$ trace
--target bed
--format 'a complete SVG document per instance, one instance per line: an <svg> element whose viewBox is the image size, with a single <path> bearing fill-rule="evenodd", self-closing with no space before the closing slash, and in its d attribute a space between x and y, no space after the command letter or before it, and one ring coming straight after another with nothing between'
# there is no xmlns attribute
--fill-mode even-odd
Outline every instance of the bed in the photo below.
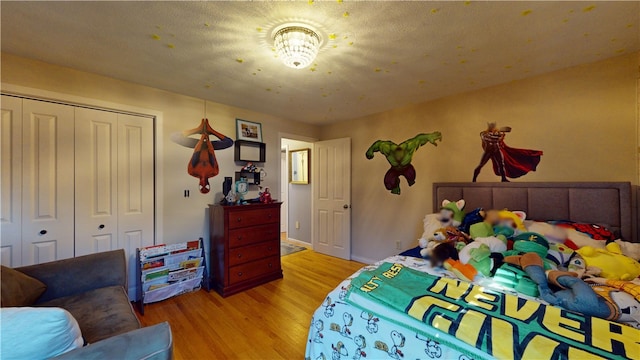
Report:
<svg viewBox="0 0 640 360"><path fill-rule="evenodd" d="M542 300L494 286L489 282L473 283L458 280L446 270L431 268L428 262L409 253L393 256L364 267L337 286L314 313L311 320L305 357L309 359L480 359L503 358L557 359L640 358L640 329L564 310L547 304ZM433 211L437 211L443 199L465 199L469 210L477 207L518 209L527 212L529 218L540 220L567 220L605 224L625 240L638 242L636 189L628 183L436 183L433 187Z"/></svg>

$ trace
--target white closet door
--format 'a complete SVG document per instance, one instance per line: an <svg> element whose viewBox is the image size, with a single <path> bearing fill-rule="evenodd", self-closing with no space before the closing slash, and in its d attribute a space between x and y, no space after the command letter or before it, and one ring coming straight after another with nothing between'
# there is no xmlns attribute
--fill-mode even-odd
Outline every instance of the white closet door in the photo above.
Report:
<svg viewBox="0 0 640 360"><path fill-rule="evenodd" d="M75 108L75 182L76 186L75 199L75 252L77 256L112 250L118 248L117 187L117 173L118 151L117 132L118 115L111 112L81 108Z"/></svg>
<svg viewBox="0 0 640 360"><path fill-rule="evenodd" d="M23 266L74 257L74 108L69 106L24 99L23 104L23 154L22 262Z"/></svg>
<svg viewBox="0 0 640 360"><path fill-rule="evenodd" d="M1 161L0 178L0 197L1 201L0 214L0 264L10 267L20 266L22 262L21 256L22 244L21 226L22 190L22 99L8 96L1 96L0 136Z"/></svg>
<svg viewBox="0 0 640 360"><path fill-rule="evenodd" d="M130 294L131 296L135 285L135 248L154 245L154 161L153 138L153 120L149 118L118 114L118 243L118 247L125 249L128 261Z"/></svg>

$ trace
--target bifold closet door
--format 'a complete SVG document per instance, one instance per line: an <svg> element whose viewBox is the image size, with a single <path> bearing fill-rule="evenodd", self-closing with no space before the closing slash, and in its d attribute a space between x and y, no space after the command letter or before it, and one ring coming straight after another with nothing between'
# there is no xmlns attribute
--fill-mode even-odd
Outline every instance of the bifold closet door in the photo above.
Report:
<svg viewBox="0 0 640 360"><path fill-rule="evenodd" d="M76 142L75 160L76 198L75 204L76 242L76 256L122 248L129 254L135 254L135 249L144 246L153 245L154 232L153 219L154 210L153 143L153 119L84 108L76 108L75 130Z"/></svg>
<svg viewBox="0 0 640 360"><path fill-rule="evenodd" d="M129 292L130 298L135 298L136 274L136 248L154 245L154 185L155 181L154 172L153 120L149 118L119 114L118 121L118 247L124 249L127 255Z"/></svg>
<svg viewBox="0 0 640 360"><path fill-rule="evenodd" d="M22 230L21 225L22 193L22 99L3 95L1 99L0 132L0 149L1 153L0 178L0 197L1 201L0 214L0 264L9 267L16 267L22 264L21 254L22 248Z"/></svg>
<svg viewBox="0 0 640 360"><path fill-rule="evenodd" d="M21 234L22 244L22 266L74 257L74 108L70 106L24 99L22 111L22 146L22 230Z"/></svg>
<svg viewBox="0 0 640 360"><path fill-rule="evenodd" d="M112 250L117 248L118 234L118 206L117 202L118 170L118 144L117 140L118 132L118 117L117 113L76 107L75 112L75 182L76 186L75 209L75 246L76 256Z"/></svg>

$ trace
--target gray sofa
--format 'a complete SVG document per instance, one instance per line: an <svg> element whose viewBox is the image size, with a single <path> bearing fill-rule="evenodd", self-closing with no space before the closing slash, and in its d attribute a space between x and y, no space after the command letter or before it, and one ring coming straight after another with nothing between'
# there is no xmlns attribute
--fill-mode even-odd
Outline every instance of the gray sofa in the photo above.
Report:
<svg viewBox="0 0 640 360"><path fill-rule="evenodd" d="M78 322L84 339L89 345L63 354L58 358L65 359L172 359L173 347L171 332L168 322L142 329L127 295L127 279L125 254L123 250L116 250L14 269L40 281L46 285L46 289L32 306L59 307L68 310Z"/></svg>

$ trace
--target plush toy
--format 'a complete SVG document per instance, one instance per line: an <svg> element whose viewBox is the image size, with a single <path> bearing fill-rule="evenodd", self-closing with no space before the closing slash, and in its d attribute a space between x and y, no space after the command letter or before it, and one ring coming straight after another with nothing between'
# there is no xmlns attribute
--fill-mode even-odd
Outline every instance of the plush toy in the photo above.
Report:
<svg viewBox="0 0 640 360"><path fill-rule="evenodd" d="M463 219L462 223L459 227L460 230L469 235L471 225L484 221L485 216L486 214L484 208L477 208L472 211L466 214Z"/></svg>
<svg viewBox="0 0 640 360"><path fill-rule="evenodd" d="M557 226L544 222L531 221L525 223L528 232L532 232L540 234L550 243L564 244L568 237L566 228L564 228Z"/></svg>
<svg viewBox="0 0 640 360"><path fill-rule="evenodd" d="M510 211L505 209L498 212L499 222L501 224L509 226L518 232L523 232L527 231L524 225L524 221L526 218L526 213L522 211Z"/></svg>
<svg viewBox="0 0 640 360"><path fill-rule="evenodd" d="M555 263L553 261L546 259L549 248L549 243L542 235L531 232L526 232L518 235L514 238L513 246L513 250L510 250L503 253L504 256L522 255L523 254L533 252L539 255L540 258L544 259L544 265L546 270L556 269Z"/></svg>
<svg viewBox="0 0 640 360"><path fill-rule="evenodd" d="M454 202L447 200L443 200L441 209L440 210L440 216L439 221L446 226L451 226L455 227L460 226L464 218L465 214L463 210L466 202L462 199Z"/></svg>
<svg viewBox="0 0 640 360"><path fill-rule="evenodd" d="M577 255L574 250L563 244L549 242L549 247L548 252L545 258L550 261L551 261L559 268L565 268L568 266L571 259Z"/></svg>
<svg viewBox="0 0 640 360"><path fill-rule="evenodd" d="M466 245L470 240L468 236L456 228L454 227L447 227L436 230L431 238L431 240L427 241L424 246L421 238L421 248L420 253L422 257L427 257L431 255L433 249L440 244L446 242L453 244L456 249L460 249Z"/></svg>
<svg viewBox="0 0 640 360"><path fill-rule="evenodd" d="M580 279L573 272L555 271L545 272L542 259L537 253L533 252L518 256L505 257L505 262L521 267L538 286L541 298L550 304L564 308L571 311L576 311L589 316L594 316L610 320L627 322L640 320L640 303L632 294L637 295L640 290L639 286L635 284L622 282L611 282L604 280L590 280L596 285L590 286L584 281ZM555 291L550 288L549 284L555 285L562 290Z"/></svg>
<svg viewBox="0 0 640 360"><path fill-rule="evenodd" d="M443 267L447 270L451 271L459 279L471 282L473 281L478 272L473 266L468 264L464 264L457 260L448 259L443 263Z"/></svg>
<svg viewBox="0 0 640 360"><path fill-rule="evenodd" d="M588 246L578 249L576 252L580 254L584 260L587 266L596 266L602 270L601 277L613 280L632 280L640 275L640 262L623 255L619 245L613 242L606 245L606 249L598 249Z"/></svg>
<svg viewBox="0 0 640 360"><path fill-rule="evenodd" d="M424 231L420 239L418 239L421 250L421 255L424 257L428 256L430 249L426 251L428 245L430 241L434 240L434 234L440 229L448 226L440 221L441 213L436 213L434 214L427 214L423 220L423 224ZM432 247L437 244L432 244L431 248Z"/></svg>
<svg viewBox="0 0 640 360"><path fill-rule="evenodd" d="M505 242L498 238L494 237L479 237L459 251L459 257L461 262L465 264L469 263L472 257L471 254L472 250L480 248L483 245L485 245L491 253L501 253L507 250Z"/></svg>
<svg viewBox="0 0 640 360"><path fill-rule="evenodd" d="M499 223L499 215L498 211L494 210L490 210L485 212L485 217L483 221L470 226L469 234L472 239L475 239L479 237L489 237L495 235L493 227ZM500 237L506 244L506 237Z"/></svg>
<svg viewBox="0 0 640 360"><path fill-rule="evenodd" d="M640 243L633 243L618 239L619 240L615 240L615 244L616 242L620 247L623 255L627 256L635 260L636 260L640 261Z"/></svg>

